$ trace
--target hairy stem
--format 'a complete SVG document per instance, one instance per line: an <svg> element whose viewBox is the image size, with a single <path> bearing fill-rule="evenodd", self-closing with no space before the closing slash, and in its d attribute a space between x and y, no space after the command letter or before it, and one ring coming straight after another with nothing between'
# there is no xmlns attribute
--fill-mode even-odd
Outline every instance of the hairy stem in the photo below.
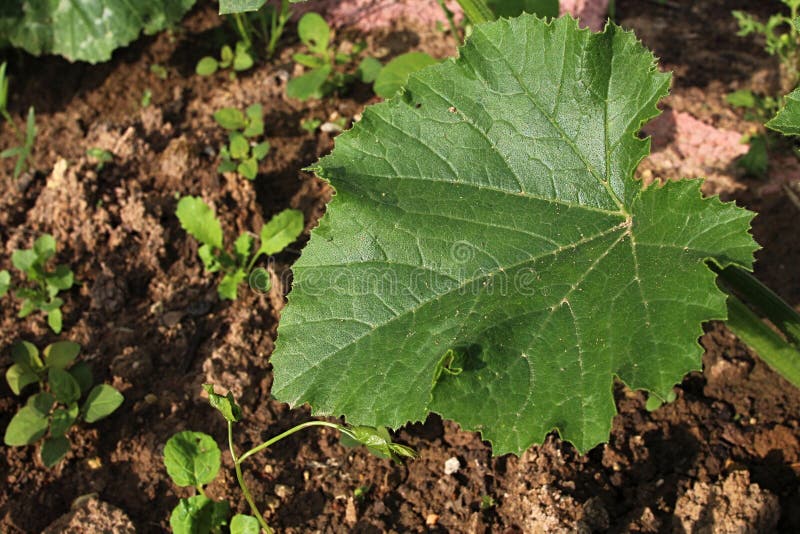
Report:
<svg viewBox="0 0 800 534"><path fill-rule="evenodd" d="M237 463L240 463L249 457L271 446L281 440L305 428L316 426L323 426L332 428L341 431L343 427L337 424L324 421L310 421L298 425L249 450L238 459Z"/></svg>
<svg viewBox="0 0 800 534"><path fill-rule="evenodd" d="M457 42L461 42L461 37L454 20L454 17L452 11L448 9L446 5L444 0L437 0L437 1L444 13L448 21L452 35L453 35Z"/></svg>
<svg viewBox="0 0 800 534"><path fill-rule="evenodd" d="M485 0L458 0L458 2L468 19L474 24L478 24L491 21L495 19L495 17Z"/></svg>
<svg viewBox="0 0 800 534"><path fill-rule="evenodd" d="M727 301L728 305L728 318L727 325L742 341L755 350L764 362L796 387L800 388L800 353L772 330L740 300L733 296L729 296Z"/></svg>
<svg viewBox="0 0 800 534"><path fill-rule="evenodd" d="M237 32L248 49L252 47L252 41L244 19L244 15L241 13L234 13L234 19L236 26Z"/></svg>
<svg viewBox="0 0 800 534"><path fill-rule="evenodd" d="M250 508L253 515L254 515L262 529L267 534L274 533L264 519L255 502L244 479L240 463L242 459L237 459L233 445L232 430L232 422L228 420L228 440L229 448L234 464L237 481Z"/></svg>
<svg viewBox="0 0 800 534"><path fill-rule="evenodd" d="M747 271L737 266L729 266L724 269L714 269L726 286L768 318L786 337L793 344L800 345L800 315L786 302Z"/></svg>

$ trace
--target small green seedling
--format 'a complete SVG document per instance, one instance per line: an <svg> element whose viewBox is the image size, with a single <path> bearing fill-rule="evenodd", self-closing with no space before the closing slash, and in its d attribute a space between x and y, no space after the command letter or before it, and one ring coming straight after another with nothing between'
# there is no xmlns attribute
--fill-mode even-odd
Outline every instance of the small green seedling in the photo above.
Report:
<svg viewBox="0 0 800 534"><path fill-rule="evenodd" d="M112 385L100 384L92 387L93 380L91 368L86 362L75 362L80 350L80 344L68 341L56 342L46 347L41 356L36 346L24 340L12 346L12 359L15 363L6 371L6 379L10 388L15 395L20 395L27 385L38 384L39 392L29 397L25 405L15 414L5 431L4 442L10 446L28 446L44 438L40 451L41 460L47 468L56 465L70 449L70 443L66 435L69 429L80 420L93 423L110 415L122 404L124 397Z"/></svg>
<svg viewBox="0 0 800 534"><path fill-rule="evenodd" d="M151 104L152 100L152 92L149 88L145 88L142 95L140 102L141 107L144 108L148 107Z"/></svg>
<svg viewBox="0 0 800 534"><path fill-rule="evenodd" d="M32 153L37 133L35 121L35 112L32 105L28 111L24 135L17 127L7 109L9 85L9 81L6 75L7 64L4 61L0 66L0 114L12 128L21 144L18 146L6 149L0 152L0 158L10 158L15 157L16 161L13 173L13 177L16 179L28 168L31 163Z"/></svg>
<svg viewBox="0 0 800 534"><path fill-rule="evenodd" d="M308 48L308 53L295 53L292 57L295 62L310 70L288 82L287 87L287 96L301 100L318 99L345 88L358 78L368 84L374 81L380 69L380 62L372 58L366 58L356 65L356 61L366 47L366 43L355 43L350 51L344 51L340 46L338 50L332 46L333 32L323 17L316 13L307 13L298 22L298 34L302 43Z"/></svg>
<svg viewBox="0 0 800 534"><path fill-rule="evenodd" d="M250 180L255 180L258 170L258 163L269 153L270 145L266 140L256 144L252 139L262 136L264 132L264 126L262 114L262 105L254 104L247 108L244 113L235 108L224 108L215 112L213 116L218 124L229 131L229 143L221 149L220 154L222 161L218 167L218 173L235 172Z"/></svg>
<svg viewBox="0 0 800 534"><path fill-rule="evenodd" d="M481 499L480 508L482 511L486 511L490 510L496 506L496 501L491 495L485 494L487 495L482 495Z"/></svg>
<svg viewBox="0 0 800 534"><path fill-rule="evenodd" d="M264 6L265 0L259 0L243 2L235 0L220 0L220 15L233 14L232 20L234 28L242 41L246 43L248 47L253 47L257 39L266 45L266 57L271 57L274 53L278 42L288 21L291 17L292 13L289 8L290 4L306 0L281 0L280 8L272 5Z"/></svg>
<svg viewBox="0 0 800 534"><path fill-rule="evenodd" d="M32 248L14 251L12 255L12 265L26 276L30 286L17 286L14 290L15 297L22 300L17 317L23 318L38 310L43 312L47 317L48 324L55 333L60 333L62 328L62 313L60 308L63 303L62 299L57 296L60 291L70 289L74 284L74 275L67 265L56 265L52 271L47 269L46 265L56 252L56 242L52 235L45 234L36 239ZM11 278L9 272L0 270L0 298L9 290Z"/></svg>
<svg viewBox="0 0 800 534"><path fill-rule="evenodd" d="M302 119L300 124L301 128L305 131L312 134L316 132L323 123L323 121L317 118L310 118L306 119Z"/></svg>
<svg viewBox="0 0 800 534"><path fill-rule="evenodd" d="M163 66L159 64L152 64L150 67L150 72L162 80L167 80L168 76L168 70Z"/></svg>
<svg viewBox="0 0 800 534"><path fill-rule="evenodd" d="M765 50L771 55L775 55L780 59L783 71L784 84L787 91L795 87L799 80L798 75L800 71L800 0L781 0L790 10L789 15L778 13L771 15L766 23L760 21L753 16L743 11L733 11L732 13L739 26L738 36L746 36L753 34L763 35L765 42Z"/></svg>
<svg viewBox="0 0 800 534"><path fill-rule="evenodd" d="M93 159L97 162L96 165L96 170L99 172L104 168L105 164L113 161L114 156L112 152L108 150L100 148L95 147L89 148L86 152L87 156Z"/></svg>
<svg viewBox="0 0 800 534"><path fill-rule="evenodd" d="M221 532L224 526L228 526L232 534L257 533L261 529L268 534L273 532L263 517L243 477L242 464L246 459L303 429L314 426L324 426L339 430L343 439L358 445L365 445L371 452L398 462L405 458L416 457L413 449L393 442L386 429L377 430L369 427L354 427L322 421L310 421L296 426L238 456L233 445L233 425L241 420L242 412L230 391L224 396L216 394L212 385L203 386L209 397L209 403L223 415L227 422L229 451L233 461L237 480L253 515L236 514L230 519L231 509L228 501L213 501L205 495L204 487L214 480L220 468L221 452L213 437L200 432L185 431L173 435L168 441L164 449L164 463L170 477L176 485L183 487L194 487L198 493L190 498L181 499L171 514L170 525L175 533L194 533Z"/></svg>
<svg viewBox="0 0 800 534"><path fill-rule="evenodd" d="M764 177L768 171L769 153L773 150L791 150L793 146L792 141L760 125L757 130L745 137L743 142L749 144L748 152L738 160L737 164L743 168L747 174L756 177ZM758 95L749 90L744 89L729 93L726 97L726 101L732 106L745 110L744 119L763 125L778 112L781 104L780 100L771 96Z"/></svg>
<svg viewBox="0 0 800 534"><path fill-rule="evenodd" d="M203 76L209 76L215 73L219 69L225 69L232 68L234 72L240 72L250 69L254 64L254 59L248 46L242 41L238 41L233 49L228 45L224 45L221 49L219 60L209 56L203 57L198 63L196 67L196 74Z"/></svg>
<svg viewBox="0 0 800 534"><path fill-rule="evenodd" d="M207 273L223 272L224 276L218 287L218 293L221 299L236 300L239 285L247 279L251 286L258 291L265 292L271 288L270 274L263 268L254 268L256 261L263 255L270 256L278 253L298 238L304 227L304 220L302 212L292 209L287 209L279 213L262 226L259 238L259 247L255 249L254 237L248 233L241 234L235 241L233 254L229 253L224 248L221 224L214 212L201 198L188 196L179 201L176 214L183 228L202 244L197 251Z"/></svg>

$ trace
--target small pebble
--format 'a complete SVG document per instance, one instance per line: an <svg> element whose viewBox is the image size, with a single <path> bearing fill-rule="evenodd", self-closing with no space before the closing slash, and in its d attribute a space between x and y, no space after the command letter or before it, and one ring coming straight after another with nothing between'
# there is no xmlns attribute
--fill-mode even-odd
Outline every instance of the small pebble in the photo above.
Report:
<svg viewBox="0 0 800 534"><path fill-rule="evenodd" d="M436 526L438 522L440 516L437 514L431 513L426 516L426 525L430 527Z"/></svg>
<svg viewBox="0 0 800 534"><path fill-rule="evenodd" d="M445 475L451 475L456 473L460 469L461 465L459 461L456 457L452 457L445 461L444 470Z"/></svg>

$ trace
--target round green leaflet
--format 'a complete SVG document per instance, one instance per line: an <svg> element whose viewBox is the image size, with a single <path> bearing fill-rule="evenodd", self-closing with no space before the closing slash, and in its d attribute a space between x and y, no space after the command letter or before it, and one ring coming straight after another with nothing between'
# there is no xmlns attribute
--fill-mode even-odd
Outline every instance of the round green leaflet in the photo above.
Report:
<svg viewBox="0 0 800 534"><path fill-rule="evenodd" d="M582 451L606 440L615 411L612 392L613 377L665 397L686 372L700 367L701 322L726 317L725 299L705 261L750 267L756 245L747 231L753 214L715 199L702 199L699 182L690 180L645 188L632 175L650 143L635 136L641 125L658 113L655 103L667 93L670 75L657 72L654 57L631 34L610 23L599 35L579 29L571 17L546 23L530 15L477 26L457 58L413 74L403 94L368 109L354 129L337 138L336 149L313 168L332 183L337 193L295 268L294 286L280 324L275 354L273 396L293 404L308 402L317 415L345 415L351 424L396 427L434 411L493 442L495 453L521 452L555 428Z"/></svg>

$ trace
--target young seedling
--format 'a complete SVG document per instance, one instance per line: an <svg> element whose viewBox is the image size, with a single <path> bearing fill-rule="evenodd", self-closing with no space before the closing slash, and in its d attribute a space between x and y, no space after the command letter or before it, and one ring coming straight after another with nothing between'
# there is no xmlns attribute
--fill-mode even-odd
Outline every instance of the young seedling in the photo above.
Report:
<svg viewBox="0 0 800 534"><path fill-rule="evenodd" d="M89 148L86 152L87 156L93 159L97 162L96 165L96 170L99 172L104 168L105 164L113 161L114 156L112 152L108 150L100 148L95 147Z"/></svg>
<svg viewBox="0 0 800 534"><path fill-rule="evenodd" d="M223 45L220 52L220 56L219 60L210 56L203 57L198 63L196 67L196 73L201 76L209 76L215 73L219 69L224 69L233 68L232 77L235 76L235 72L245 71L253 67L254 61L249 48L243 41L238 41L233 49L228 45Z"/></svg>
<svg viewBox="0 0 800 534"><path fill-rule="evenodd" d="M150 72L162 80L167 80L168 76L168 70L163 66L159 64L150 64Z"/></svg>
<svg viewBox="0 0 800 534"><path fill-rule="evenodd" d="M180 199L177 207L176 214L183 228L202 244L197 251L207 273L223 272L224 275L218 286L218 293L221 299L236 300L238 293L238 286L247 279L254 289L264 292L271 288L270 274L263 268L254 268L257 260L262 256L270 256L278 253L298 238L305 226L302 211L287 209L277 214L267 223L262 226L259 236L259 246L255 250L255 239L251 234L245 233L239 236L234 243L232 254L226 251L223 242L222 227L213 210L199 197L186 196Z"/></svg>
<svg viewBox="0 0 800 534"><path fill-rule="evenodd" d="M800 0L781 0L789 9L789 15L778 13L771 15L766 23L760 21L753 16L743 11L733 11L732 13L739 26L738 36L745 36L756 34L763 36L765 40L765 50L771 55L777 56L781 62L784 91L789 91L797 86L800 69L800 17Z"/></svg>
<svg viewBox="0 0 800 534"><path fill-rule="evenodd" d="M231 22L239 38L233 49L228 45L224 45L221 49L219 60L210 56L203 57L196 66L196 73L202 76L210 76L220 69L232 68L231 77L235 77L236 72L248 70L253 66L255 58L253 53L257 41L264 43L267 58L272 57L286 24L291 17L290 0L282 0L280 8L269 6L263 7L265 2L251 2L246 5L229 0L221 0L220 5L220 15L232 14Z"/></svg>
<svg viewBox="0 0 800 534"><path fill-rule="evenodd" d="M270 144L266 141L256 143L252 140L263 135L264 131L262 108L261 104L253 104L246 109L245 114L235 108L224 108L215 112L213 116L218 124L229 131L229 143L221 148L220 155L222 160L218 168L218 173L235 172L250 180L254 180L257 176L258 164L269 152Z"/></svg>
<svg viewBox="0 0 800 534"><path fill-rule="evenodd" d="M296 426L238 455L233 443L233 425L241 420L242 413L231 392L224 396L216 394L212 385L203 386L209 397L209 404L220 412L227 422L228 445L238 483L253 515L236 514L230 519L230 504L226 501L213 501L205 495L204 487L215 479L220 467L221 451L212 437L200 432L185 431L174 435L169 439L164 449L164 463L170 477L176 485L183 487L194 487L199 494L187 499L181 499L171 514L170 525L176 533L217 532L228 525L232 534L256 533L261 529L268 534L273 532L263 517L244 479L242 465L246 459L274 445L283 439L303 429L315 426L329 427L339 431L343 440L353 445L364 445L373 454L399 462L403 459L416 457L413 449L393 442L387 430L364 427L354 427L323 421L310 421Z"/></svg>
<svg viewBox="0 0 800 534"><path fill-rule="evenodd" d="M32 105L28 111L24 135L16 126L13 119L7 109L9 85L9 81L6 75L7 64L4 61L0 66L0 114L12 128L21 144L18 146L6 149L0 152L0 158L10 158L15 157L16 161L13 173L13 177L16 179L27 169L32 162L32 152L35 142L37 132L34 107Z"/></svg>
<svg viewBox="0 0 800 534"><path fill-rule="evenodd" d="M323 121L317 118L313 118L302 119L300 125L303 130L309 133L313 134L323 123Z"/></svg>
<svg viewBox="0 0 800 534"><path fill-rule="evenodd" d="M36 239L32 248L14 251L12 255L12 263L14 267L23 273L30 284L26 286L17 286L14 290L15 297L22 300L17 317L23 318L37 310L43 312L47 317L47 321L53 332L60 333L62 328L62 313L60 308L63 303L62 299L57 296L60 291L70 289L74 284L74 275L67 265L56 265L52 271L47 269L47 263L56 254L56 242L52 235L45 234ZM10 286L10 274L5 270L0 272L0 298L6 293Z"/></svg>
<svg viewBox="0 0 800 534"><path fill-rule="evenodd" d="M85 362L75 362L81 348L77 343L66 341L56 342L46 347L40 357L37 347L23 340L12 347L12 359L14 363L6 373L6 379L10 388L15 395L20 395L27 385L38 384L39 391L28 398L26 403L13 417L5 431L4 442L10 446L28 446L44 438L40 450L40 456L44 466L51 467L57 464L71 448L66 435L69 429L82 420L88 423L93 423L110 415L122 404L124 397L112 386L105 384L93 385L92 368Z"/></svg>
<svg viewBox="0 0 800 534"><path fill-rule="evenodd" d="M373 58L366 58L356 65L357 59L366 47L366 43L355 43L350 51L345 51L341 46L338 50L332 46L333 32L322 16L314 12L303 15L298 24L298 34L302 42L307 48L309 53L295 53L292 59L310 70L288 82L287 87L287 96L301 100L318 99L345 88L358 78L368 84L374 81L380 68L380 63Z"/></svg>

